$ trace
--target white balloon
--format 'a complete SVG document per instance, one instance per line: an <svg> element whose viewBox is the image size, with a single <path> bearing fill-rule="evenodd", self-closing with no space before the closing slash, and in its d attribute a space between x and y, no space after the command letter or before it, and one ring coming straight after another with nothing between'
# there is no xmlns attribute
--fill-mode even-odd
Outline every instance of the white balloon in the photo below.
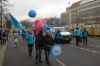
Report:
<svg viewBox="0 0 100 66"><path fill-rule="evenodd" d="M60 45L56 45L52 47L51 52L52 56L55 57L55 58L60 56L62 52L61 50L62 50Z"/></svg>

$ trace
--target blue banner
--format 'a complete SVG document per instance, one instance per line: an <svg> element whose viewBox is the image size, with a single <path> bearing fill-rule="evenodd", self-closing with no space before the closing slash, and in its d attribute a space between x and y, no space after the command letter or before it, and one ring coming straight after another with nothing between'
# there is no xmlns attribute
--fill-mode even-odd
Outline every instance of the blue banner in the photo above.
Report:
<svg viewBox="0 0 100 66"><path fill-rule="evenodd" d="M9 12L11 23L12 21L13 26L15 29L22 28L22 26L20 22L18 22Z"/></svg>

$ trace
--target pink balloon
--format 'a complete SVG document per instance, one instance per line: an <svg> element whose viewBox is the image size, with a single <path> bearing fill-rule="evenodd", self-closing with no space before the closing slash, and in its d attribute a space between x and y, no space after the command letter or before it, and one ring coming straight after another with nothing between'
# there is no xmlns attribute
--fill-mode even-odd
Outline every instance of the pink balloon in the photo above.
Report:
<svg viewBox="0 0 100 66"><path fill-rule="evenodd" d="M41 19L35 21L34 32L37 36L39 33L45 25L45 20Z"/></svg>

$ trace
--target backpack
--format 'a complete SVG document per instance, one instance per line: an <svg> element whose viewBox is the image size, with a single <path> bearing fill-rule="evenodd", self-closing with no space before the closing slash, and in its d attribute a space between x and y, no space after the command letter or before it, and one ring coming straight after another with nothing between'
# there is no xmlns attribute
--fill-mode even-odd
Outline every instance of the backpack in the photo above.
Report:
<svg viewBox="0 0 100 66"><path fill-rule="evenodd" d="M60 32L56 32L55 37L56 38L61 38L61 33Z"/></svg>
<svg viewBox="0 0 100 66"><path fill-rule="evenodd" d="M3 32L2 35L4 37L8 36L7 35L6 32Z"/></svg>
<svg viewBox="0 0 100 66"><path fill-rule="evenodd" d="M88 36L88 32L86 31L83 32L83 37L87 37Z"/></svg>

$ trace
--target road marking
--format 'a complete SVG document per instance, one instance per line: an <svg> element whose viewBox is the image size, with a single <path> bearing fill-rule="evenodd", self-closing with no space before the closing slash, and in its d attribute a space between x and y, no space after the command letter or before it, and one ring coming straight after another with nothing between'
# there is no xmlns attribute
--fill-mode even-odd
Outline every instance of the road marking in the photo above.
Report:
<svg viewBox="0 0 100 66"><path fill-rule="evenodd" d="M82 50L88 51L94 53L99 54L100 56L100 52L99 52L92 50L83 48L77 47L73 45L70 45L71 47L78 48Z"/></svg>
<svg viewBox="0 0 100 66"><path fill-rule="evenodd" d="M100 54L99 52L95 51L90 51L94 53Z"/></svg>
<svg viewBox="0 0 100 66"><path fill-rule="evenodd" d="M3 66L3 63L6 51L7 47L7 45L4 45L0 50L0 54L1 52L0 57L0 66Z"/></svg>
<svg viewBox="0 0 100 66"><path fill-rule="evenodd" d="M97 46L91 45L89 46L100 48L100 46Z"/></svg>
<svg viewBox="0 0 100 66"><path fill-rule="evenodd" d="M100 46L94 46L96 47L100 47Z"/></svg>
<svg viewBox="0 0 100 66"><path fill-rule="evenodd" d="M66 65L57 59L54 60L63 66L68 66Z"/></svg>
<svg viewBox="0 0 100 66"><path fill-rule="evenodd" d="M86 48L79 48L83 50Z"/></svg>
<svg viewBox="0 0 100 66"><path fill-rule="evenodd" d="M84 50L89 51L90 51L92 50L86 49Z"/></svg>

